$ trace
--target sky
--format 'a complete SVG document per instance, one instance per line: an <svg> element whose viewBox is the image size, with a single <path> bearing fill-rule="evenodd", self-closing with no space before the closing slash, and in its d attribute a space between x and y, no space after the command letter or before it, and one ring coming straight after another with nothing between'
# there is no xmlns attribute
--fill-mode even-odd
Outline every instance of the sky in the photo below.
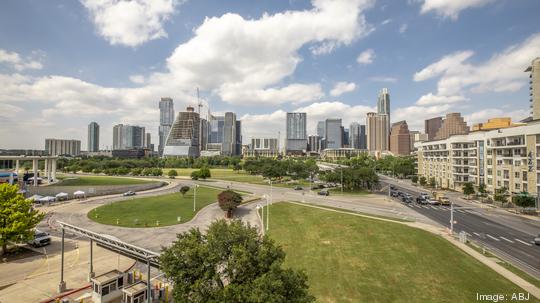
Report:
<svg viewBox="0 0 540 303"><path fill-rule="evenodd" d="M197 103L197 87L205 109L215 114L233 110L242 121L244 144L254 137L283 137L286 111L307 112L308 134L316 134L316 122L328 118L342 118L345 128L352 122L364 124L366 112L375 111L378 91L387 87L390 92L392 122L406 120L411 130L423 130L424 119L461 111L469 125L505 115L519 121L529 115L529 78L524 71L534 58L540 56L540 0L279 0L92 0L70 1L5 0L0 3L0 148L44 149L45 138L80 139L85 150L87 142L87 125L94 120L101 126L101 149L112 146L112 126L119 123L145 126L156 144L159 121L158 101L162 97L172 97L177 112Z"/></svg>

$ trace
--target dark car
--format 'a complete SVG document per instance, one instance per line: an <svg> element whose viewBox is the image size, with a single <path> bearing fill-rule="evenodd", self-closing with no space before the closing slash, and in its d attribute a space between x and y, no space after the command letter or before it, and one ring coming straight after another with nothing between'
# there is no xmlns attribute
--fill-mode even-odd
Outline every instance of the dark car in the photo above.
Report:
<svg viewBox="0 0 540 303"><path fill-rule="evenodd" d="M132 196L137 194L133 191L128 191L124 193L123 192L123 196Z"/></svg>
<svg viewBox="0 0 540 303"><path fill-rule="evenodd" d="M534 242L536 245L540 245L540 233L538 236L534 238Z"/></svg>
<svg viewBox="0 0 540 303"><path fill-rule="evenodd" d="M303 190L303 187L299 186L295 186L294 189L295 190Z"/></svg>
<svg viewBox="0 0 540 303"><path fill-rule="evenodd" d="M391 191L390 194L391 197L398 197L399 196L397 191Z"/></svg>
<svg viewBox="0 0 540 303"><path fill-rule="evenodd" d="M412 197L408 196L403 196L402 198L401 196L401 201L405 203L411 203L413 202Z"/></svg>
<svg viewBox="0 0 540 303"><path fill-rule="evenodd" d="M392 191L396 191L398 189L394 186L390 186L390 190Z"/></svg>
<svg viewBox="0 0 540 303"><path fill-rule="evenodd" d="M427 200L424 196L420 196L416 198L416 203L421 204L427 204Z"/></svg>
<svg viewBox="0 0 540 303"><path fill-rule="evenodd" d="M318 195L327 196L329 196L329 191L325 190L322 190L318 192Z"/></svg>

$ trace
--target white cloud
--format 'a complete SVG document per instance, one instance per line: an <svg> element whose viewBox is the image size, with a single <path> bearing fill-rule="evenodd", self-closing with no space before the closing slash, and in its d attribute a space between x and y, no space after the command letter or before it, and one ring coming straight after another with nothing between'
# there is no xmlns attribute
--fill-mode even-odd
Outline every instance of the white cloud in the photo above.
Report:
<svg viewBox="0 0 540 303"><path fill-rule="evenodd" d="M333 41L327 41L320 44L313 46L310 47L310 51L311 51L313 55L317 56L320 55L324 55L332 53L335 49L339 47L339 44Z"/></svg>
<svg viewBox="0 0 540 303"><path fill-rule="evenodd" d="M417 100L416 105L427 105L444 104L457 103L462 102L468 100L468 99L462 96L457 95L455 96L449 96L433 95L432 93L428 93L420 98L421 99Z"/></svg>
<svg viewBox="0 0 540 303"><path fill-rule="evenodd" d="M462 96L467 92L477 93L490 92L512 92L517 90L528 84L528 75L524 71L526 67L530 65L531 61L540 54L540 34L534 34L524 41L518 44L510 46L503 51L495 54L490 58L483 62L475 64L469 62L475 52L469 50L457 52L446 56L426 67L414 75L414 81L422 81L438 77L437 90L436 94L431 93L420 98L425 100L437 98L442 101L443 96Z"/></svg>
<svg viewBox="0 0 540 303"><path fill-rule="evenodd" d="M336 97L341 95L345 93L354 91L356 88L356 84L352 82L338 82L330 92L330 95Z"/></svg>
<svg viewBox="0 0 540 303"><path fill-rule="evenodd" d="M392 19L386 19L380 23L382 24L380 25L385 25L391 23L392 21Z"/></svg>
<svg viewBox="0 0 540 303"><path fill-rule="evenodd" d="M42 69L42 64L38 61L34 60L30 58L23 59L18 53L14 52L10 52L0 48L0 64L5 63L11 67L18 71L22 71L28 69Z"/></svg>
<svg viewBox="0 0 540 303"><path fill-rule="evenodd" d="M322 98L324 94L319 84L293 84L279 88L257 89L239 89L233 85L223 85L219 90L219 94L223 101L233 104L244 105L254 101L261 103L273 105L277 105L285 103L294 103L292 104L314 101Z"/></svg>
<svg viewBox="0 0 540 303"><path fill-rule="evenodd" d="M24 110L20 107L8 104L2 104L1 107L0 114L0 118L5 119L10 121L15 120L14 118L20 113Z"/></svg>
<svg viewBox="0 0 540 303"><path fill-rule="evenodd" d="M375 55L373 49L368 49L359 54L359 55L357 58L357 62L360 64L371 64L373 61L375 57Z"/></svg>
<svg viewBox="0 0 540 303"><path fill-rule="evenodd" d="M457 19L461 11L469 8L482 7L494 0L419 0L423 2L421 9L421 14L424 14L433 11L437 14L445 18L450 18L453 20Z"/></svg>
<svg viewBox="0 0 540 303"><path fill-rule="evenodd" d="M184 1L178 0L133 0L129 1L121 0L81 0L82 3L89 12L99 34L113 45L124 45L132 47L138 46L148 41L165 37L168 35L163 28L163 24L167 21L174 12L176 7Z"/></svg>
<svg viewBox="0 0 540 303"><path fill-rule="evenodd" d="M406 23L405 23L401 25L399 29L400 34L401 33L405 33L406 32L408 28L408 24Z"/></svg>
<svg viewBox="0 0 540 303"><path fill-rule="evenodd" d="M379 76L373 76L375 77L370 77L369 80L376 82L389 82L394 83L392 82L397 82L397 78L393 77Z"/></svg>
<svg viewBox="0 0 540 303"><path fill-rule="evenodd" d="M471 126L474 124L479 123L487 122L488 119L498 117L510 117L515 123L529 116L529 111L520 109L521 110L507 111L496 108L489 108L483 110L471 113L464 116L465 121L467 121L468 125Z"/></svg>
<svg viewBox="0 0 540 303"><path fill-rule="evenodd" d="M142 75L131 75L129 78L131 82L135 83L136 84L144 84L145 82L146 81L144 76Z"/></svg>

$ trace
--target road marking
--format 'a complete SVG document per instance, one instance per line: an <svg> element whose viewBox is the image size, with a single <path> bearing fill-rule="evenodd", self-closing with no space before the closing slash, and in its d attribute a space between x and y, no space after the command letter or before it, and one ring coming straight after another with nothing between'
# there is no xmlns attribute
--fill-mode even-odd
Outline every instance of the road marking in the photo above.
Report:
<svg viewBox="0 0 540 303"><path fill-rule="evenodd" d="M496 241L501 241L499 239L492 236L488 234L486 234L486 236Z"/></svg>
<svg viewBox="0 0 540 303"><path fill-rule="evenodd" d="M528 246L533 246L531 244L516 238L514 239L519 242Z"/></svg>
<svg viewBox="0 0 540 303"><path fill-rule="evenodd" d="M433 206L429 206L433 209L437 209L437 208Z"/></svg>
<svg viewBox="0 0 540 303"><path fill-rule="evenodd" d="M479 233L475 232L472 233L479 237L481 237L481 235Z"/></svg>
<svg viewBox="0 0 540 303"><path fill-rule="evenodd" d="M467 232L464 231L465 234L470 237L471 236L473 236Z"/></svg>
<svg viewBox="0 0 540 303"><path fill-rule="evenodd" d="M500 238L510 243L515 243L513 241L501 236L500 237Z"/></svg>

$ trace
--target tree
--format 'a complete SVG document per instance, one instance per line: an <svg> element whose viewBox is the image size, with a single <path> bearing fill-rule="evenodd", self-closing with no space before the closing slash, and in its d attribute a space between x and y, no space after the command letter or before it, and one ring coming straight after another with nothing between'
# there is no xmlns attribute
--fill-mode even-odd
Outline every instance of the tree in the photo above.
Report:
<svg viewBox="0 0 540 303"><path fill-rule="evenodd" d="M33 235L33 230L38 223L43 219L44 214L32 208L32 200L26 200L22 195L18 193L18 186L5 183L0 185L0 243L2 247L1 256L6 252L8 242L16 242L30 239Z"/></svg>
<svg viewBox="0 0 540 303"><path fill-rule="evenodd" d="M512 202L516 205L522 207L534 207L535 205L535 197L534 197L530 195L526 192L523 192L519 194L512 197Z"/></svg>
<svg viewBox="0 0 540 303"><path fill-rule="evenodd" d="M315 298L308 293L307 276L303 271L282 268L286 253L267 236L260 236L255 228L244 225L240 220L235 220L229 223L224 220L219 220L210 225L206 234L194 228L177 236L177 240L169 247L164 249L160 257L161 270L165 275L175 286L172 294L175 302L273 302L277 303L294 302L303 303L314 302Z"/></svg>
<svg viewBox="0 0 540 303"><path fill-rule="evenodd" d="M437 184L436 181L437 180L433 177L432 176L429 180L429 183L430 187L435 188Z"/></svg>
<svg viewBox="0 0 540 303"><path fill-rule="evenodd" d="M226 213L226 217L231 219L233 210L237 208L238 205L240 205L243 199L241 195L231 190L227 190L218 194L218 203L221 209L225 211Z"/></svg>
<svg viewBox="0 0 540 303"><path fill-rule="evenodd" d="M189 191L190 187L188 186L184 186L186 185L182 186L180 189L180 193L182 194L183 198L188 191Z"/></svg>
<svg viewBox="0 0 540 303"><path fill-rule="evenodd" d="M413 175L411 178L412 183L416 184L418 183L418 179L419 179L417 175Z"/></svg>
<svg viewBox="0 0 540 303"><path fill-rule="evenodd" d="M425 177L423 176L422 175L419 179L419 182L421 186L425 186L427 183L427 181Z"/></svg>
<svg viewBox="0 0 540 303"><path fill-rule="evenodd" d="M242 167L239 163L235 163L237 164L234 164L233 169L233 171L236 171L238 173L242 168Z"/></svg>
<svg viewBox="0 0 540 303"><path fill-rule="evenodd" d="M484 183L480 183L480 185L478 187L478 194L479 192L481 196L485 196L486 192L487 194L486 185Z"/></svg>
<svg viewBox="0 0 540 303"><path fill-rule="evenodd" d="M474 187L472 182L467 182L463 184L463 193L468 197L473 194L475 193Z"/></svg>
<svg viewBox="0 0 540 303"><path fill-rule="evenodd" d="M203 167L199 170L200 174L199 176L202 180L203 179L211 178L211 173L209 168L207 167Z"/></svg>
<svg viewBox="0 0 540 303"><path fill-rule="evenodd" d="M507 188L503 187L495 190L494 199L496 201L503 203L503 204L508 202L507 197Z"/></svg>
<svg viewBox="0 0 540 303"><path fill-rule="evenodd" d="M174 170L170 170L168 173L168 177L173 179L178 175L177 171L173 169Z"/></svg>

